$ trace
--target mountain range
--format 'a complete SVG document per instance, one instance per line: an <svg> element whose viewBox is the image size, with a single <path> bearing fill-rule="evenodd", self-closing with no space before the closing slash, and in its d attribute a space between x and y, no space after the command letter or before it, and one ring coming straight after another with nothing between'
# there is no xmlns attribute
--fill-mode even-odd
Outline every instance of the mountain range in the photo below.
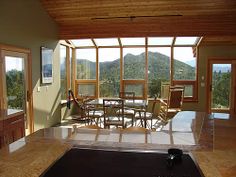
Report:
<svg viewBox="0 0 236 177"><path fill-rule="evenodd" d="M170 58L167 56L157 52L148 52L148 71L149 75L148 77L150 81L154 79L155 81L156 79L169 80L170 78ZM145 53L138 55L128 54L124 56L124 79L145 79ZM120 60L119 58L113 61L101 62L99 63L100 71L100 76L99 80L120 81ZM195 68L189 64L182 62L178 60L174 60L174 79L195 79ZM96 63L85 59L78 59L77 62L77 71L82 71L78 73L77 78L84 79L88 79L88 74L90 79L95 79L96 67ZM84 68L90 68L90 75L84 71L89 71Z"/></svg>

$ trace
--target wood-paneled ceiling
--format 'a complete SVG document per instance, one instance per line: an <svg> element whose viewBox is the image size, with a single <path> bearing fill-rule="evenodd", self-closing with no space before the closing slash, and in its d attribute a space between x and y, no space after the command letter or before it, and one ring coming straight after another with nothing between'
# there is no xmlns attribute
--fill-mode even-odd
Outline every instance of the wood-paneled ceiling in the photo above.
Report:
<svg viewBox="0 0 236 177"><path fill-rule="evenodd" d="M230 39L230 36L236 36L236 0L41 0L42 5L59 26L59 33L60 39L96 38L113 37L135 37L158 36L225 36Z"/></svg>

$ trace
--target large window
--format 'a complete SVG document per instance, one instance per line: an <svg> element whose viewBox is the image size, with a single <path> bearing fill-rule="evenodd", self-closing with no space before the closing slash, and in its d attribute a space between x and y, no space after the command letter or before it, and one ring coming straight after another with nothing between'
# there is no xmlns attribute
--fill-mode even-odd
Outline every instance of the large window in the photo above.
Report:
<svg viewBox="0 0 236 177"><path fill-rule="evenodd" d="M184 85L185 87L185 97L188 98L192 98L196 97L196 74L197 68L196 70L197 64L197 60L195 54L195 48L191 47L174 47L173 60L173 81L175 85Z"/></svg>
<svg viewBox="0 0 236 177"><path fill-rule="evenodd" d="M77 79L82 79L86 80L91 79L96 79L96 49L94 48L92 49L76 49L76 66L77 70L76 75L77 73Z"/></svg>
<svg viewBox="0 0 236 177"><path fill-rule="evenodd" d="M67 64L66 57L67 57L66 54L66 46L61 45L60 48L60 69L61 85L61 99L64 100L67 98L67 76L66 71L67 73L66 66L66 62Z"/></svg>
<svg viewBox="0 0 236 177"><path fill-rule="evenodd" d="M99 83L100 97L118 97L120 89L120 48L99 48Z"/></svg>
<svg viewBox="0 0 236 177"><path fill-rule="evenodd" d="M96 60L97 56L96 55L96 48L90 48L88 49L76 49L76 76L77 80L76 85L76 91L77 97L81 97L86 96L95 97L96 95L96 75L97 71Z"/></svg>
<svg viewBox="0 0 236 177"><path fill-rule="evenodd" d="M136 98L144 98L157 96L160 97L164 94L162 90L167 85L185 85L185 95L186 99L191 100L197 99L197 58L196 54L197 44L200 38L196 37L141 37L139 38L110 38L84 39L72 40L73 43L76 49L76 58L75 87L77 92L77 96L81 96L85 95L93 97L117 97L120 91L130 91L135 92Z"/></svg>
<svg viewBox="0 0 236 177"><path fill-rule="evenodd" d="M149 47L148 50L148 93L149 97L153 97L156 96L160 97L161 95L161 88L163 84L170 83L170 70L171 52L171 48L169 47Z"/></svg>
<svg viewBox="0 0 236 177"><path fill-rule="evenodd" d="M174 75L174 80L195 80L196 78L196 57L194 56L194 52L192 47L174 47L174 63L173 68L174 72L173 77Z"/></svg>
<svg viewBox="0 0 236 177"><path fill-rule="evenodd" d="M139 97L143 98L145 93L145 88L146 68L146 61L145 48L143 47L139 47L137 48L123 48L123 80L124 88L122 91L130 92L134 92L135 93L135 97ZM137 42L138 43L142 41L143 40L138 39Z"/></svg>
<svg viewBox="0 0 236 177"><path fill-rule="evenodd" d="M22 111L25 109L25 103L24 101L26 96L25 93L25 78L24 73L25 75L24 68L24 59L23 57L19 57L5 56L6 84L7 104L7 115Z"/></svg>
<svg viewBox="0 0 236 177"><path fill-rule="evenodd" d="M124 70L124 74L123 78L125 79L134 80L144 80L146 71L145 68L145 48L124 48L123 51Z"/></svg>
<svg viewBox="0 0 236 177"><path fill-rule="evenodd" d="M62 100L66 100L67 98L67 94L69 89L72 89L73 85L72 83L73 79L72 71L73 66L72 57L72 48L69 46L64 45L60 45L60 73L61 93L61 98Z"/></svg>

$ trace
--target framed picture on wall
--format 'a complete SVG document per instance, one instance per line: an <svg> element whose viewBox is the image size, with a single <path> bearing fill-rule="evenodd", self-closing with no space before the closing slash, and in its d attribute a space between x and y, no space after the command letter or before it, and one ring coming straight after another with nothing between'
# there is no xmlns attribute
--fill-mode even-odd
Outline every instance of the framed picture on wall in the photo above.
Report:
<svg viewBox="0 0 236 177"><path fill-rule="evenodd" d="M44 84L49 84L53 82L53 49L48 48L44 47L41 47L41 82Z"/></svg>

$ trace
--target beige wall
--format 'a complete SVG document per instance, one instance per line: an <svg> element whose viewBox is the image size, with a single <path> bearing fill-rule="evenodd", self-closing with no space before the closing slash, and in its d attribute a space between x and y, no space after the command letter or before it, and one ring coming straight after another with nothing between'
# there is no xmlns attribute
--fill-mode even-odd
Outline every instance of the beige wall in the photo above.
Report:
<svg viewBox="0 0 236 177"><path fill-rule="evenodd" d="M206 109L206 105L207 101L206 94L206 87L202 87L201 84L201 82L205 84L206 86L207 76L207 65L208 59L216 58L219 59L236 59L236 46L203 46L199 48L199 74L198 93L198 102L196 103L184 103L184 109L188 110L192 110L205 111ZM202 80L202 75L204 78L204 80Z"/></svg>
<svg viewBox="0 0 236 177"><path fill-rule="evenodd" d="M68 109L66 105L67 104L62 104L61 109L61 118L62 120L68 117L69 116L78 114L80 110L79 110L78 106L74 105L76 104L72 102L71 105L71 109Z"/></svg>
<svg viewBox="0 0 236 177"><path fill-rule="evenodd" d="M59 91L60 87L60 78L59 71L60 62L59 57L58 32L58 28L57 26L43 9L39 1L40 0L0 0L0 43L12 45L30 49L32 53L32 79L34 112L35 126L35 130L53 125L59 122L61 113L60 108L60 95ZM53 70L54 75L53 78L53 84L47 85L42 85L40 82L40 46L45 46L54 49ZM40 92L36 92L38 87L40 87Z"/></svg>
<svg viewBox="0 0 236 177"><path fill-rule="evenodd" d="M32 76L34 108L35 130L53 125L59 123L62 113L63 117L70 114L66 107L62 107L62 111L61 113L60 98L60 68L58 36L58 29L56 25L44 10L38 0L0 0L0 43L12 45L31 49L32 55L32 67L33 69ZM205 46L199 48L199 79L198 88L199 96L198 94L199 101L196 103L185 103L183 109L204 111L206 104L206 88L200 86L200 82L206 82L207 70L207 60L210 58L236 58L236 46ZM53 67L54 73L53 84L47 85L42 85L40 82L40 46L45 46L54 49L54 63ZM200 78L204 76L205 80L201 81ZM36 92L38 87L40 87L40 92Z"/></svg>

